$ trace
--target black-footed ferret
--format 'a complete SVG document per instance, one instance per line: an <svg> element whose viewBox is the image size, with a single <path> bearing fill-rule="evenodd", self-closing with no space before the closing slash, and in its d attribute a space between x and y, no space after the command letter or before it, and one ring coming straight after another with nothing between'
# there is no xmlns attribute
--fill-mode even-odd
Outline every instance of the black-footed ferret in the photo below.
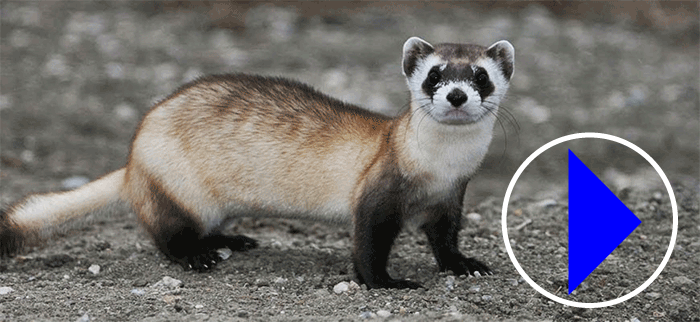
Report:
<svg viewBox="0 0 700 322"><path fill-rule="evenodd" d="M444 43L434 46L414 36L404 43L402 67L410 92L410 108L397 117L388 117L333 99L304 84L284 79L238 74L204 77L182 87L152 108L137 128L126 166L72 191L29 196L0 213L0 255L14 255L24 246L43 241L72 226L94 211L119 201L125 201L133 208L160 251L186 269L205 270L220 261L215 249L245 250L257 246L257 241L244 236L224 236L221 231L232 218L243 216L271 216L353 223L353 259L357 279L371 288L417 288L420 284L390 277L386 269L387 259L394 240L405 222L414 222L427 236L440 270L450 270L457 274L491 274L487 266L474 259L463 256L458 249L462 204L467 184L487 153L499 104L507 89L514 69L514 48L508 41L500 41L487 48L477 45Z"/></svg>

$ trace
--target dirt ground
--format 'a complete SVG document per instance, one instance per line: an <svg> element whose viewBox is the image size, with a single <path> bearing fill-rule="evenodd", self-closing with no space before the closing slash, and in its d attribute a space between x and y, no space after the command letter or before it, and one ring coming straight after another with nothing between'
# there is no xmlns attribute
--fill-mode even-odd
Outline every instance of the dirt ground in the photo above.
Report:
<svg viewBox="0 0 700 322"><path fill-rule="evenodd" d="M133 131L150 106L183 83L204 74L239 71L296 78L344 100L392 115L405 105L408 94L400 71L401 45L410 35L432 42L470 42L486 45L507 38L516 47L515 73L488 157L468 188L460 249L494 268L495 276L467 277L439 273L424 236L413 231L402 232L390 257L389 274L422 283L424 290L368 290L353 283L349 228L302 221L245 219L235 223L228 232L256 238L262 245L256 250L233 254L208 273L185 272L158 253L128 209L117 210L91 225L11 259L0 260L0 320L17 321L205 321L326 321L378 319L411 321L700 321L700 159L700 91L698 3L693 2L649 8L644 3L609 15L571 14L588 10L527 5L440 5L340 4L329 7L297 4L280 6L216 2L196 5L180 2L29 2L0 2L0 203L4 208L27 194L67 189L123 166ZM597 131L622 137L642 148L660 165L671 183L678 206L678 232L673 254L659 277L643 293L621 304L601 309L580 309L561 305L539 294L518 274L507 253L501 232L501 210L507 185L520 164L540 146L565 134ZM671 201L658 175L643 158L618 145L584 140L543 153L521 176L510 199L507 222L510 243L521 266L539 286L562 298L580 302L601 302L627 294L646 282L662 261L670 242L672 223ZM572 149L643 222L573 294L567 295L567 229L566 148Z"/></svg>

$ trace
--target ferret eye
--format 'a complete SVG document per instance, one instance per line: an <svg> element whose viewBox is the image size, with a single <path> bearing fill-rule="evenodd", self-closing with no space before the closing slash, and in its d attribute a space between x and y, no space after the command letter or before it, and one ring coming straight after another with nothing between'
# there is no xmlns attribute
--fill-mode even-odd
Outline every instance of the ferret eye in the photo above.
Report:
<svg viewBox="0 0 700 322"><path fill-rule="evenodd" d="M429 72L428 77L428 82L433 86L434 86L441 80L441 76L437 71L433 70Z"/></svg>
<svg viewBox="0 0 700 322"><path fill-rule="evenodd" d="M482 87L487 87L489 84L489 75L483 72L476 76L476 82L477 86Z"/></svg>

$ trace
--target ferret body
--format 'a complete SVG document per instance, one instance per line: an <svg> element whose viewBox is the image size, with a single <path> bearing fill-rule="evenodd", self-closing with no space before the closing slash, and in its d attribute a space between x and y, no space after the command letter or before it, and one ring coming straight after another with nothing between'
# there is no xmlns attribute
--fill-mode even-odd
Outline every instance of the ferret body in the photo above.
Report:
<svg viewBox="0 0 700 322"><path fill-rule="evenodd" d="M506 41L500 41L488 48L475 45L451 44L432 45L414 36L404 43L402 66L411 94L410 109L396 117L388 117L330 98L301 83L284 79L239 74L205 77L184 86L152 108L137 129L126 166L72 191L31 196L15 204L0 216L0 255L14 255L25 245L45 240L94 211L120 201L126 201L134 210L159 249L170 259L188 269L205 270L220 260L215 249L245 250L257 246L257 241L244 236L224 236L221 231L231 219L242 216L272 216L351 223L353 230L353 263L358 280L371 288L417 288L419 283L391 278L386 270L387 259L394 240L405 223L413 222L426 234L441 271L451 270L456 274L491 274L490 270L479 261L463 256L457 248L463 198L467 184L487 152L499 103L506 91L513 72L514 48Z"/></svg>

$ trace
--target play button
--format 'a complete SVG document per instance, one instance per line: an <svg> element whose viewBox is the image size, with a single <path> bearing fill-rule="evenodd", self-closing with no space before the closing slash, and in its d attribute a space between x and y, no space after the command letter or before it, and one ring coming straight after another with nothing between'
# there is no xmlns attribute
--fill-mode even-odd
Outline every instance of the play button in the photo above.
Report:
<svg viewBox="0 0 700 322"><path fill-rule="evenodd" d="M568 160L569 193L568 260L568 290L569 294L604 261L641 222L593 172L569 149Z"/></svg>
<svg viewBox="0 0 700 322"><path fill-rule="evenodd" d="M670 259L675 244L678 227L678 210L673 190L668 179L660 167L651 156L634 144L618 137L601 133L579 133L565 136L552 141L539 148L522 163L509 184L504 198L501 219L503 240L509 257L518 272L527 283L542 295L553 301L569 306L589 309L606 307L618 304L637 296L654 282ZM525 250L522 256L527 257L529 268L551 291L545 289L534 281L523 268L516 257L511 244L516 245L516 240L509 239L508 218L508 205L516 183L525 170L536 158L549 149L563 143L575 151L575 146L581 145L566 142L581 139L605 140L625 146L643 157L659 175L668 193L673 215L672 230L667 250L660 264L647 280L629 293L619 292L617 298L596 302L579 302L571 299L589 300L592 294L602 294L616 288L611 284L599 280L588 288L595 288L595 291L574 292L587 278L594 279L598 276L590 276L603 262L606 270L603 274L608 277L616 273L609 264L622 267L605 260L636 228L645 229L641 222L589 169L571 150L564 149L546 164L556 164L560 158L564 163L568 152L568 167L562 162L562 179L567 177L566 170L568 170L568 191L569 199L568 212L565 207L544 211L535 211L528 214L531 223L546 218L553 221L539 226L546 227L542 238L544 249L534 244L518 249ZM560 257L558 251L551 248L551 240L555 241L560 235L568 245L568 257ZM568 234L551 233L547 229L557 229L561 217L568 219ZM510 228L520 236L525 236L520 229L525 226L521 224L517 227ZM510 213L522 218L522 212L516 211ZM624 281L623 291L628 289L629 281ZM558 266L557 258L562 258L564 265ZM568 273L568 293L566 291L565 280ZM547 262L550 266L532 266ZM559 266L563 278L559 284ZM565 298L555 295L561 290ZM532 194L537 191L525 190ZM567 188L565 181L561 187ZM643 262L639 267L646 266ZM568 258L568 272L566 263Z"/></svg>

